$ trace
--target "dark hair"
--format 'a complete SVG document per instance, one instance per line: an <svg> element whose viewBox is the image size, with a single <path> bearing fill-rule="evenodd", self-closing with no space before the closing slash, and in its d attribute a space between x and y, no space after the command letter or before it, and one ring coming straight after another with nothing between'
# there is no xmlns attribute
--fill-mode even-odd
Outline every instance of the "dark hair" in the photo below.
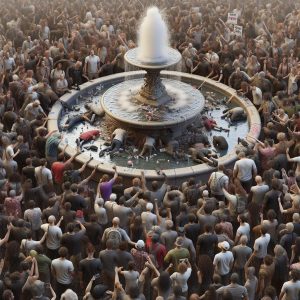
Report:
<svg viewBox="0 0 300 300"><path fill-rule="evenodd" d="M68 256L68 249L65 247L60 247L58 251L59 256L65 258Z"/></svg>
<svg viewBox="0 0 300 300"><path fill-rule="evenodd" d="M128 269L130 270L134 270L135 268L135 262L133 261L129 261L128 264Z"/></svg>
<svg viewBox="0 0 300 300"><path fill-rule="evenodd" d="M158 289L161 291L168 291L171 286L171 281L169 273L165 271L163 271L158 278Z"/></svg>

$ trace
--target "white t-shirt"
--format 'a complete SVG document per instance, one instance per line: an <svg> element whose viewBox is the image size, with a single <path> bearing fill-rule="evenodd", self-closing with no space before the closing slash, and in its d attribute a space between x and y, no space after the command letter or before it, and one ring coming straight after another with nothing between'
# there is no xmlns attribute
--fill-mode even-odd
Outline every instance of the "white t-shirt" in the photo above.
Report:
<svg viewBox="0 0 300 300"><path fill-rule="evenodd" d="M12 146L10 145L8 146L7 146L4 152L3 160L12 160L14 155L14 151Z"/></svg>
<svg viewBox="0 0 300 300"><path fill-rule="evenodd" d="M52 261L51 267L52 271L53 269L55 270L56 278L57 282L65 285L73 283L72 282L72 275L69 273L74 271L74 267L72 262L66 259L57 258Z"/></svg>
<svg viewBox="0 0 300 300"><path fill-rule="evenodd" d="M299 300L300 294L300 280L299 280L295 282L291 281L288 281L284 283L282 287L281 292L285 292L285 296L281 299L288 300Z"/></svg>
<svg viewBox="0 0 300 300"><path fill-rule="evenodd" d="M40 166L35 168L35 175L38 185L45 185L50 184L48 183L52 181L52 174L51 170L45 167ZM41 169L42 167L42 171Z"/></svg>
<svg viewBox="0 0 300 300"><path fill-rule="evenodd" d="M245 222L245 223L239 226L237 230L237 236L238 234L241 238L242 235L246 235L248 239L249 242L250 240L250 228L249 224Z"/></svg>
<svg viewBox="0 0 300 300"><path fill-rule="evenodd" d="M262 236L256 239L253 247L256 252L257 252L256 257L260 258L264 258L267 254L267 249L270 239L270 234L266 233L265 236Z"/></svg>
<svg viewBox="0 0 300 300"><path fill-rule="evenodd" d="M46 232L47 230L46 245L48 249L55 250L59 248L60 246L60 240L62 236L62 232L60 228L61 227L55 226L48 226L50 225L47 223L41 225L41 229ZM48 228L49 227L49 230Z"/></svg>
<svg viewBox="0 0 300 300"><path fill-rule="evenodd" d="M122 142L124 141L124 138L126 134L126 131L124 129L118 128L113 132L114 138L114 139L118 140Z"/></svg>
<svg viewBox="0 0 300 300"><path fill-rule="evenodd" d="M237 161L236 162L234 166L234 170L238 170L238 172L237 176L240 181L244 182L248 181L252 179L252 170L257 171L257 169L254 161L250 159L246 158L244 158Z"/></svg>
<svg viewBox="0 0 300 300"><path fill-rule="evenodd" d="M97 55L93 55L93 56L90 55L85 58L85 62L87 65L87 69L88 73L97 73L98 71L98 63L100 63L100 59Z"/></svg>
<svg viewBox="0 0 300 300"><path fill-rule="evenodd" d="M174 272L170 277L172 279L174 286L180 286L182 290L183 293L188 291L188 287L187 282L189 278L191 275L192 269L190 268L188 268L186 272L182 274L178 272Z"/></svg>
<svg viewBox="0 0 300 300"><path fill-rule="evenodd" d="M256 89L252 90L253 102L255 105L261 105L262 103L262 92L260 88L256 87L254 88Z"/></svg>
<svg viewBox="0 0 300 300"><path fill-rule="evenodd" d="M30 209L25 210L24 215L24 220L25 220L31 223L31 226L32 230L38 230L40 227L42 223L41 216L42 216L42 212L40 208L38 207L34 207L36 208Z"/></svg>
<svg viewBox="0 0 300 300"><path fill-rule="evenodd" d="M227 251L225 252L221 252L215 255L213 263L216 267L216 272L220 275L225 275L229 273L231 264L233 264L234 260L234 259L233 255L231 251Z"/></svg>

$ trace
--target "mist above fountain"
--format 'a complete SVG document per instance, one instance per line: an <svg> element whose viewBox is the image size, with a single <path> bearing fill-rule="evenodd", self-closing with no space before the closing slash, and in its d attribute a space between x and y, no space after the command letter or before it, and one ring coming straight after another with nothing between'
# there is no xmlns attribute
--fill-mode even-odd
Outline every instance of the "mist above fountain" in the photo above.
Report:
<svg viewBox="0 0 300 300"><path fill-rule="evenodd" d="M156 64L160 64L166 62L168 57L168 49L169 43L168 30L166 24L163 19L157 7L152 7L147 10L147 14L142 23L138 35L138 43L139 47L138 52L138 57L141 61L145 63Z"/></svg>

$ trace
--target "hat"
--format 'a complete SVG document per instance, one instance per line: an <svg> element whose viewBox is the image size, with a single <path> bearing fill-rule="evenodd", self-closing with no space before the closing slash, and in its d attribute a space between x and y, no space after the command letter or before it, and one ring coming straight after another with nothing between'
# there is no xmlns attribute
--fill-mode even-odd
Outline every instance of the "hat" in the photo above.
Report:
<svg viewBox="0 0 300 300"><path fill-rule="evenodd" d="M19 76L15 74L12 76L13 81L18 81L19 80Z"/></svg>
<svg viewBox="0 0 300 300"><path fill-rule="evenodd" d="M136 248L139 249L140 249L144 248L145 244L143 240L138 240L136 244Z"/></svg>
<svg viewBox="0 0 300 300"><path fill-rule="evenodd" d="M177 237L175 242L175 246L182 247L183 245L183 238L181 237Z"/></svg>
<svg viewBox="0 0 300 300"><path fill-rule="evenodd" d="M228 242L227 241L223 241L223 242L218 243L218 247L221 249L226 251L230 249L230 246Z"/></svg>

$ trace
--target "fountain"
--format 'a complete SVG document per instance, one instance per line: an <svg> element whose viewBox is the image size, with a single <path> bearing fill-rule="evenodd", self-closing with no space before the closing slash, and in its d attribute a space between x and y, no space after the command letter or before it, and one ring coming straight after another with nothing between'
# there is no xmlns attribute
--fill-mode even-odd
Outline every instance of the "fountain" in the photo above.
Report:
<svg viewBox="0 0 300 300"><path fill-rule="evenodd" d="M146 135L156 138L164 136L169 140L177 140L185 151L189 146L187 139L191 133L188 128L195 127L204 132L200 125L201 115L205 114L215 119L220 127L228 127L226 121L221 118L222 110L227 108L225 101L231 97L233 105L243 106L249 119L226 131L216 133L225 137L228 141L229 147L228 152L219 152L219 163L226 165L233 164L236 159L235 148L237 137L245 138L249 135L259 137L261 125L259 116L256 109L249 100L239 97L233 89L210 79L194 75L167 70L172 66L177 65L181 59L181 54L175 49L170 48L168 44L168 32L167 27L157 8L149 8L139 30L139 40L138 47L127 51L124 57L127 63L140 69L139 71L120 73L98 79L81 85L81 90L64 95L60 100L76 105L77 110L65 112L60 102L55 103L49 115L48 130L60 130L66 119L86 111L85 104L89 102L98 107L102 106L105 113L105 118L98 118L94 125L81 123L70 131L64 133L64 139L61 148L67 143L66 153L71 156L76 150L76 140L81 132L97 128L102 132L97 140L90 142L99 150L95 151L84 149L83 153L75 158L80 165L93 158L89 163L88 167L98 166L99 173L113 173L112 166L117 164L119 173L127 180L139 175L142 168L147 178L159 180L161 176L157 174L156 169L163 169L171 182L178 183L191 176L207 179L213 168L205 164L197 164L188 158L184 160L174 160L162 151L158 151L146 160L138 159L138 145L142 138ZM99 158L99 151L105 148L110 141L110 136L115 128L123 128L136 137L135 141L123 152L112 158L107 155ZM206 132L208 139L212 142L212 133ZM201 92L196 88L205 83ZM209 99L213 98L215 104L212 106Z"/></svg>
<svg viewBox="0 0 300 300"><path fill-rule="evenodd" d="M177 137L181 135L187 126L195 120L202 110L204 106L204 98L200 91L190 85L183 82L171 79L162 79L160 75L162 70L177 64L181 59L181 54L176 50L168 47L168 36L167 27L156 7L148 8L147 14L142 23L139 33L139 47L128 51L125 55L125 59L129 64L146 71L144 79L127 80L111 88L103 95L102 102L102 106L106 114L106 118L113 122L117 126L122 127L128 130L137 130L141 133L157 137L162 129L168 129L171 133L172 137Z"/></svg>

